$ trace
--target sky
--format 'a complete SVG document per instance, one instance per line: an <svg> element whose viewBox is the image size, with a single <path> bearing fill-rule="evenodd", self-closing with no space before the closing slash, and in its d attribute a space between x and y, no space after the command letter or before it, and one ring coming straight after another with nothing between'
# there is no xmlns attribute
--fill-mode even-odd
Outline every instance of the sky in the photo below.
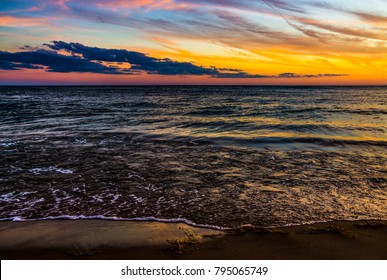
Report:
<svg viewBox="0 0 387 280"><path fill-rule="evenodd" d="M387 0L325 0L321 1L309 0L292 1L288 0L91 0L28 0L0 0L0 85L140 85L161 84L268 85L387 85Z"/></svg>

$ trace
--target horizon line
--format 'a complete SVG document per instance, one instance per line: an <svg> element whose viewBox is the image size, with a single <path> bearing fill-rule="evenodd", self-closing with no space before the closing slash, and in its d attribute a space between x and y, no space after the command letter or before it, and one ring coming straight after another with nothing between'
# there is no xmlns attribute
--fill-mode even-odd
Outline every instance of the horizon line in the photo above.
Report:
<svg viewBox="0 0 387 280"><path fill-rule="evenodd" d="M116 84L118 85L112 84L0 84L0 87L42 87L46 86L57 87L137 87L135 86L143 87L147 86L151 87L155 86L156 87L174 87L185 86L189 87L200 86L226 87L244 86L247 87L256 87L260 86L265 87L387 87L387 84L380 84L382 85L374 84L338 84L320 84L322 85L314 84L309 85L307 84L302 84L298 85L292 84L234 84L226 84L222 85L216 84Z"/></svg>

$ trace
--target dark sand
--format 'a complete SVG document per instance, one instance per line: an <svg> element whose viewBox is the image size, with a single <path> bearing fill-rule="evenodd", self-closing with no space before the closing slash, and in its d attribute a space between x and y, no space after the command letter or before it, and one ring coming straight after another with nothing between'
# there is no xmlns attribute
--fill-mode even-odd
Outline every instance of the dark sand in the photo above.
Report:
<svg viewBox="0 0 387 280"><path fill-rule="evenodd" d="M193 227L177 223L139 222L94 220L53 220L49 221L17 222L0 222L0 259L142 259L274 259L387 259L387 221L333 222L273 229L243 228L237 231L220 231Z"/></svg>

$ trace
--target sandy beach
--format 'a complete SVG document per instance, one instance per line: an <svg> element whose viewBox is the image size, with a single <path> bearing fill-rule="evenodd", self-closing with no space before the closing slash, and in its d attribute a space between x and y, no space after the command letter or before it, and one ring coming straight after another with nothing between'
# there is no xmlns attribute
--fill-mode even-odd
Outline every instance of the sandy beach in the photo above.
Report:
<svg viewBox="0 0 387 280"><path fill-rule="evenodd" d="M244 227L234 231L221 231L203 228L198 228L179 223L139 222L125 221L88 220L51 220L47 221L17 222L0 222L0 259L7 259L159 259L294 259L387 259L387 221L332 222L282 228L269 229Z"/></svg>

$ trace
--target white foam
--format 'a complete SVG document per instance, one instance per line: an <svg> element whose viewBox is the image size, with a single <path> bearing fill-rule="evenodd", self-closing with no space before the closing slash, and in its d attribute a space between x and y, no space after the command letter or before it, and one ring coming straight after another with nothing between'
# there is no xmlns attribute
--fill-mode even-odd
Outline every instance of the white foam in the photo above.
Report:
<svg viewBox="0 0 387 280"><path fill-rule="evenodd" d="M132 194L128 195L133 198L137 203L142 203L146 200L143 198L135 196L137 195Z"/></svg>
<svg viewBox="0 0 387 280"><path fill-rule="evenodd" d="M0 195L0 201L8 202L12 201L12 199L14 196L15 192L10 192L12 193L8 193Z"/></svg>
<svg viewBox="0 0 387 280"><path fill-rule="evenodd" d="M207 228L217 230L231 230L231 228L212 225L201 224L195 223L187 219L183 218L174 218L170 219L152 217L125 218L116 217L114 216L110 217L101 215L95 215L91 216L79 215L71 216L73 215L63 215L61 216L51 216L43 218L32 219L28 219L17 216L12 217L8 218L4 218L0 219L0 221L11 221L15 222L32 221L56 220L90 220L94 219L101 220L126 221L147 221L167 223L183 223L195 227Z"/></svg>
<svg viewBox="0 0 387 280"><path fill-rule="evenodd" d="M136 174L134 174L129 172L128 174L128 178L137 178L144 181L146 179L142 177Z"/></svg>
<svg viewBox="0 0 387 280"><path fill-rule="evenodd" d="M123 196L121 194L117 194L113 195L112 193L111 197L112 195L111 203L114 203L121 197Z"/></svg>
<svg viewBox="0 0 387 280"><path fill-rule="evenodd" d="M149 184L142 185L141 188L146 190L149 191L156 192L154 191L158 191L162 188L155 186L157 185L155 185L148 183Z"/></svg>
<svg viewBox="0 0 387 280"><path fill-rule="evenodd" d="M65 201L71 198L74 198L66 192L61 190L52 190L52 188L51 187L52 194L55 200L56 204L55 206L57 207L62 201ZM58 198L57 193L61 193L62 195L60 198L59 196Z"/></svg>
<svg viewBox="0 0 387 280"><path fill-rule="evenodd" d="M31 192L21 192L17 194L20 196L25 196L30 194L34 194L38 192L37 191L33 191Z"/></svg>
<svg viewBox="0 0 387 280"><path fill-rule="evenodd" d="M233 230L233 228L204 224L196 223L184 218L158 218L151 216L147 217L127 218L118 217L114 216L94 215L90 216L80 215L62 215L60 216L50 216L43 218L30 219L24 218L20 216L15 216L7 218L0 218L0 221L8 221L17 222L34 221L57 220L101 220L124 221L139 221L150 222L173 223L183 223L195 227L205 228L224 231ZM324 222L335 221L333 220L316 220L307 222L299 223L290 223L283 226L284 227L315 224ZM345 219L348 221L367 220L367 217L360 219ZM266 228L275 228L279 226L269 226ZM253 226L248 224L244 226Z"/></svg>
<svg viewBox="0 0 387 280"><path fill-rule="evenodd" d="M34 140L36 142L43 142L47 140L49 138L45 137L32 137L31 140Z"/></svg>
<svg viewBox="0 0 387 280"><path fill-rule="evenodd" d="M28 171L32 173L37 175L42 173L45 172L58 172L64 174L72 174L74 170L68 169L59 168L51 166L50 167L34 168L28 169Z"/></svg>
<svg viewBox="0 0 387 280"><path fill-rule="evenodd" d="M92 196L91 196L95 201L103 203L101 202L103 202L103 198L105 197L98 195L94 195Z"/></svg>
<svg viewBox="0 0 387 280"><path fill-rule="evenodd" d="M192 226L197 227L214 229L219 230L229 230L232 228L217 226L213 225L201 224L196 223L184 218L173 218L169 219L163 218L157 218L152 216L150 217L142 217L130 219L130 220L135 221L151 221L169 223L183 223Z"/></svg>
<svg viewBox="0 0 387 280"><path fill-rule="evenodd" d="M87 144L87 140L82 138L83 139L77 139L79 138L75 139L74 143L80 145Z"/></svg>
<svg viewBox="0 0 387 280"><path fill-rule="evenodd" d="M15 201L19 202L20 200L20 198L22 198L27 195L36 193L38 191L30 192L18 192L14 191L12 192L0 195L0 200L6 202L15 202Z"/></svg>
<svg viewBox="0 0 387 280"><path fill-rule="evenodd" d="M9 172L13 173L18 172L24 170L22 168L13 166L10 166L9 171Z"/></svg>
<svg viewBox="0 0 387 280"><path fill-rule="evenodd" d="M3 147L10 147L16 144L17 143L0 143L0 146Z"/></svg>
<svg viewBox="0 0 387 280"><path fill-rule="evenodd" d="M45 201L45 199L44 198L40 198L38 199L26 202L25 204L28 206L23 209L20 209L20 211L22 211L26 209L29 209L37 204Z"/></svg>
<svg viewBox="0 0 387 280"><path fill-rule="evenodd" d="M1 139L0 142L0 147L7 147L5 148L10 147L15 145L19 142L15 141L12 141L12 139L7 139L7 138L5 139Z"/></svg>
<svg viewBox="0 0 387 280"><path fill-rule="evenodd" d="M23 218L19 217L14 217L10 218L2 219L7 221L8 220L10 220L16 222L25 221Z"/></svg>
<svg viewBox="0 0 387 280"><path fill-rule="evenodd" d="M73 172L73 170L68 169L56 168L55 171L63 174L72 174Z"/></svg>

